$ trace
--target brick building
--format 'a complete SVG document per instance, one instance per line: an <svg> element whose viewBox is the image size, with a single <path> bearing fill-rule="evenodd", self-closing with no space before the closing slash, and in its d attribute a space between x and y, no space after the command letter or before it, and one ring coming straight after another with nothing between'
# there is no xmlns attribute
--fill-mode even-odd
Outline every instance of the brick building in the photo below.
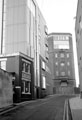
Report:
<svg viewBox="0 0 82 120"><path fill-rule="evenodd" d="M53 79L54 85L54 93L70 94L74 92L75 81L74 68L73 50L72 41L72 35L69 33L52 33L48 35L48 39L49 51L49 63L51 66L51 71Z"/></svg>
<svg viewBox="0 0 82 120"><path fill-rule="evenodd" d="M34 72L33 59L29 58L27 55L20 53L16 53L14 54L0 55L0 66L2 69L7 71L12 74L12 78L11 82L12 80L13 92L15 94L11 94L13 95L13 97L14 102L20 102L26 100L35 99L34 94Z"/></svg>

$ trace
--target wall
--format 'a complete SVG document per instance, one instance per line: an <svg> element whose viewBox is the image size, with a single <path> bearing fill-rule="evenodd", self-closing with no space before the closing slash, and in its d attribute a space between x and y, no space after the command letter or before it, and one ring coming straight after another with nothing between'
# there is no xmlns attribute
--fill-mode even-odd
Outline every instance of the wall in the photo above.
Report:
<svg viewBox="0 0 82 120"><path fill-rule="evenodd" d="M8 73L7 72L2 70L1 68L0 70L0 108L2 108L10 105L13 104L13 94L12 81L12 76Z"/></svg>

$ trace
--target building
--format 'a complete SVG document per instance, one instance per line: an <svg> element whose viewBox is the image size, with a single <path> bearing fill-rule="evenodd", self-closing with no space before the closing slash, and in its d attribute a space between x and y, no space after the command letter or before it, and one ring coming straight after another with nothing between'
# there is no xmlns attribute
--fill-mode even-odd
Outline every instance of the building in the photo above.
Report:
<svg viewBox="0 0 82 120"><path fill-rule="evenodd" d="M48 39L49 51L49 62L51 66L50 70L51 68L51 70L54 83L54 93L70 94L74 92L75 81L74 68L73 50L72 41L72 35L69 33L52 33L48 35Z"/></svg>
<svg viewBox="0 0 82 120"><path fill-rule="evenodd" d="M33 59L32 59L26 55L21 53L16 53L14 54L0 55L0 66L2 69L7 71L12 74L12 79L13 93L14 91L13 98L14 102L20 102L26 100L35 99L34 96L34 72Z"/></svg>
<svg viewBox="0 0 82 120"><path fill-rule="evenodd" d="M2 11L3 8L2 7L3 0L0 0L0 55L1 53L1 45L2 33L2 29L1 31L2 27L2 14L3 16Z"/></svg>
<svg viewBox="0 0 82 120"><path fill-rule="evenodd" d="M18 52L22 52L23 53L31 58L33 58L34 62L34 87L35 95L36 97L40 96L40 58L44 59L45 63L45 65L48 60L48 47L46 44L47 38L46 40L47 34L47 28L46 23L36 1L34 0L3 0L3 20L2 31L1 48L1 54L10 54ZM47 82L47 81L48 80L44 81ZM46 77L45 78L46 80Z"/></svg>
<svg viewBox="0 0 82 120"><path fill-rule="evenodd" d="M79 74L80 86L80 90L82 93L82 1L80 0L78 0L77 9L76 17L75 30L76 38L77 52L78 60ZM82 95L81 94L81 96L82 96Z"/></svg>

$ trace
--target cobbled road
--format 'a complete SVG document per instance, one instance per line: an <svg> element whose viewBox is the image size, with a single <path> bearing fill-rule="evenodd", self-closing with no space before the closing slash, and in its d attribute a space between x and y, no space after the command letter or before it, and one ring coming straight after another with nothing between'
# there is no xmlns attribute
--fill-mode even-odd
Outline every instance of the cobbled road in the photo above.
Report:
<svg viewBox="0 0 82 120"><path fill-rule="evenodd" d="M63 120L64 106L65 100L71 97L72 97L74 96L60 95L54 95L43 99L35 100L34 101L29 103L30 104L25 104L21 106L14 110L0 116L0 120Z"/></svg>

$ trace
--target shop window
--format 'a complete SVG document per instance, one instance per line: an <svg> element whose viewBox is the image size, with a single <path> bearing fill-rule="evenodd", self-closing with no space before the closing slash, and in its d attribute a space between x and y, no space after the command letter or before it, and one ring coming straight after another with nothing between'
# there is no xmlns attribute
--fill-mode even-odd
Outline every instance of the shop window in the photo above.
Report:
<svg viewBox="0 0 82 120"><path fill-rule="evenodd" d="M28 81L26 81L25 88L25 93L30 93L30 82Z"/></svg>
<svg viewBox="0 0 82 120"><path fill-rule="evenodd" d="M25 81L22 81L22 93L25 93Z"/></svg>
<svg viewBox="0 0 82 120"><path fill-rule="evenodd" d="M30 82L28 81L24 81L23 79L22 84L22 92L23 94L27 94L30 93Z"/></svg>

